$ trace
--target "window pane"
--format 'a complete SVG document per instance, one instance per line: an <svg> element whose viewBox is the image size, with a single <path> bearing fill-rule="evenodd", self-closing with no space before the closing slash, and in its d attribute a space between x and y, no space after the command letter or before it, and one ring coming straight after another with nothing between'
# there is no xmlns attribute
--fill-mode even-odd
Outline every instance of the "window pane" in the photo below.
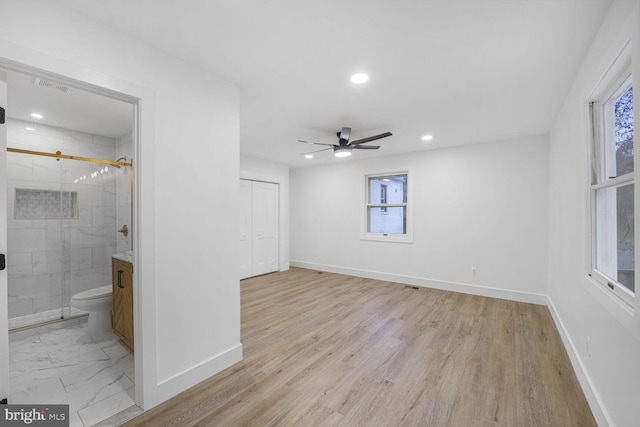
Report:
<svg viewBox="0 0 640 427"><path fill-rule="evenodd" d="M368 232L372 233L395 234L406 234L406 207L388 207L383 211L383 207L368 207Z"/></svg>
<svg viewBox="0 0 640 427"><path fill-rule="evenodd" d="M634 149L633 138L634 134L633 111L633 92L631 87L625 93L616 100L614 109L615 115L615 134L616 156L616 175L620 176L634 171L633 159Z"/></svg>
<svg viewBox="0 0 640 427"><path fill-rule="evenodd" d="M635 291L635 269L634 216L634 184L624 186L603 188L596 191L596 267L601 273L618 282L631 291Z"/></svg>
<svg viewBox="0 0 640 427"><path fill-rule="evenodd" d="M369 178L369 204L382 204L387 203L391 204L398 203L407 203L407 175L399 175L397 176L375 177Z"/></svg>

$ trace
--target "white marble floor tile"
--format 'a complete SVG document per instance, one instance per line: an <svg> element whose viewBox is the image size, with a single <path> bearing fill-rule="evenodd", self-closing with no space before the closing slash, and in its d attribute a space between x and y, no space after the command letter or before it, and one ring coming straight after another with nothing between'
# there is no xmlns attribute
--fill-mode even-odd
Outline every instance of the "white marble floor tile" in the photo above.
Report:
<svg viewBox="0 0 640 427"><path fill-rule="evenodd" d="M83 336L86 328L86 323L65 328L49 330L38 335L31 336L20 340L10 342L10 360L21 360L26 355L31 357L35 354L46 354L77 344L78 340Z"/></svg>
<svg viewBox="0 0 640 427"><path fill-rule="evenodd" d="M91 426L117 413L126 409L135 404L133 397L133 388L111 396L78 412L85 426Z"/></svg>
<svg viewBox="0 0 640 427"><path fill-rule="evenodd" d="M15 364L19 362L33 358L35 354L44 354L45 352L39 350L42 343L38 334L34 336L30 336L14 342L10 342L9 346L10 350L9 358L10 364Z"/></svg>
<svg viewBox="0 0 640 427"><path fill-rule="evenodd" d="M36 382L41 382L46 379L59 378L77 370L91 366L100 361L108 361L109 359L103 351L99 349L68 360L62 363L52 364L49 359L49 364L44 364L45 360L36 360L29 364L30 361L26 361L15 367L10 366L10 378L12 387L20 387L20 385Z"/></svg>
<svg viewBox="0 0 640 427"><path fill-rule="evenodd" d="M101 350L105 347L109 347L114 344L118 344L117 339L107 341L94 343L73 343L56 350L49 352L52 363L56 364L59 363L64 363L70 359L75 358L83 354L92 352L97 350ZM108 353L106 357L110 357Z"/></svg>
<svg viewBox="0 0 640 427"><path fill-rule="evenodd" d="M21 338L10 343L10 403L70 404L70 426L87 427L106 419L135 404L134 399L134 370L133 353L119 341L112 339L97 343L93 342L87 343L79 342L85 331L86 323L59 329L42 331L38 335Z"/></svg>
<svg viewBox="0 0 640 427"><path fill-rule="evenodd" d="M125 370L125 373L130 380L134 383L135 383L135 371L134 366L131 366L131 367Z"/></svg>
<svg viewBox="0 0 640 427"><path fill-rule="evenodd" d="M102 350L111 358L120 358L128 354L132 353L132 351L118 340L116 340L109 343L102 343Z"/></svg>
<svg viewBox="0 0 640 427"><path fill-rule="evenodd" d="M70 412L76 412L93 405L115 394L125 391L134 387L134 385L122 371L119 376L113 377L105 377L90 383L72 392L66 394L65 403L70 404Z"/></svg>
<svg viewBox="0 0 640 427"><path fill-rule="evenodd" d="M133 354L128 354L118 359L107 359L83 366L64 375L59 376L67 392L71 392L81 387L85 384L98 380L105 377L112 377L117 376L133 365Z"/></svg>
<svg viewBox="0 0 640 427"><path fill-rule="evenodd" d="M27 374L49 369L53 367L51 360L47 353L33 356L31 358L22 360L12 364L10 361L10 379L13 379L25 374Z"/></svg>
<svg viewBox="0 0 640 427"><path fill-rule="evenodd" d="M65 390L60 381L59 378L55 378L18 390L11 390L10 401L9 403L16 404L61 404L66 403L62 401L66 393Z"/></svg>
<svg viewBox="0 0 640 427"><path fill-rule="evenodd" d="M85 323L66 328L51 330L40 335L40 338L43 344L51 347L46 350L49 352L68 345L76 344L80 338L84 335L87 325Z"/></svg>
<svg viewBox="0 0 640 427"><path fill-rule="evenodd" d="M78 413L76 412L74 413L70 413L69 420L69 427L85 427Z"/></svg>

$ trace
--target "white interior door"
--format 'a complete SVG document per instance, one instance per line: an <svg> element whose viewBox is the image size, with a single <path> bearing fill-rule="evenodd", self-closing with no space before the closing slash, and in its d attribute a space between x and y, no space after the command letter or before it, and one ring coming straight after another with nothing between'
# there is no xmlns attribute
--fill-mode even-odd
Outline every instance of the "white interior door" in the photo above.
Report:
<svg viewBox="0 0 640 427"><path fill-rule="evenodd" d="M6 148L7 144L6 133L6 104L7 96L6 73L0 71L0 106L3 110L0 110L0 202L0 244L0 254L6 258L4 260L6 265L7 245L7 177L6 173L7 167L7 161ZM4 399L9 397L9 357L8 334L8 289L7 270L6 267L0 271L0 399Z"/></svg>
<svg viewBox="0 0 640 427"><path fill-rule="evenodd" d="M253 274L254 276L276 271L278 270L278 185L272 183L252 182L252 227L253 235L252 244Z"/></svg>
<svg viewBox="0 0 640 427"><path fill-rule="evenodd" d="M278 184L244 180L240 180L240 230L239 234L240 246L240 279L278 271L279 247L279 229L278 225L279 219L279 188Z"/></svg>
<svg viewBox="0 0 640 427"><path fill-rule="evenodd" d="M240 274L240 279L244 279L252 276L251 245L251 241L250 239L252 235L251 226L251 181L240 179L240 211L239 250Z"/></svg>

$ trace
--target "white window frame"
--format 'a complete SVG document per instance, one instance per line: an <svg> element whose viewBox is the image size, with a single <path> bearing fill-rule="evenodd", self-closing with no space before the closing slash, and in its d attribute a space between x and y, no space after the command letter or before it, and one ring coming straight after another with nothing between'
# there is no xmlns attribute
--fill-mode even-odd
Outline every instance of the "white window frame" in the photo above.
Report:
<svg viewBox="0 0 640 427"><path fill-rule="evenodd" d="M363 191L364 195L363 211L362 216L361 240L403 243L413 243L413 216L412 212L413 208L413 184L411 180L412 175L409 168L399 170L369 173L365 174ZM383 206L380 204L373 204L369 203L369 182L370 178L388 177L406 175L407 179L407 203L385 203L384 207L406 207L406 232L403 234L379 233L372 233L368 231L368 215L370 207Z"/></svg>
<svg viewBox="0 0 640 427"><path fill-rule="evenodd" d="M597 236L596 191L606 189L613 189L628 185L634 185L634 202L638 199L638 189L635 183L636 171L639 165L634 150L634 171L621 176L607 177L605 163L608 157L604 154L607 147L605 140L606 134L605 130L612 125L604 110L611 101L616 99L632 86L632 71L630 59L630 55L621 55L600 85L601 89L590 103L589 125L591 126L591 166L592 172L590 176L590 230L588 238L588 243L590 247L588 263L589 275L599 285L604 289L606 294L622 305L628 311L634 311L639 280L635 279L635 294L614 279L607 276L597 269ZM635 241L638 242L638 204L634 203L634 216ZM634 111L637 104L636 97L634 97ZM609 153L609 161L611 161L611 153ZM638 259L637 253L634 258Z"/></svg>

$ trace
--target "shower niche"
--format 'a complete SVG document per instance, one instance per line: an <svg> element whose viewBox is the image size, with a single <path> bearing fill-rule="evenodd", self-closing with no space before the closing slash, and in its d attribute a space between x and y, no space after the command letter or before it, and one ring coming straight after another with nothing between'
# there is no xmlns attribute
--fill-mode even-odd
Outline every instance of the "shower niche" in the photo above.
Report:
<svg viewBox="0 0 640 427"><path fill-rule="evenodd" d="M15 206L14 219L78 219L77 200L77 192L68 191L38 190L15 188Z"/></svg>

